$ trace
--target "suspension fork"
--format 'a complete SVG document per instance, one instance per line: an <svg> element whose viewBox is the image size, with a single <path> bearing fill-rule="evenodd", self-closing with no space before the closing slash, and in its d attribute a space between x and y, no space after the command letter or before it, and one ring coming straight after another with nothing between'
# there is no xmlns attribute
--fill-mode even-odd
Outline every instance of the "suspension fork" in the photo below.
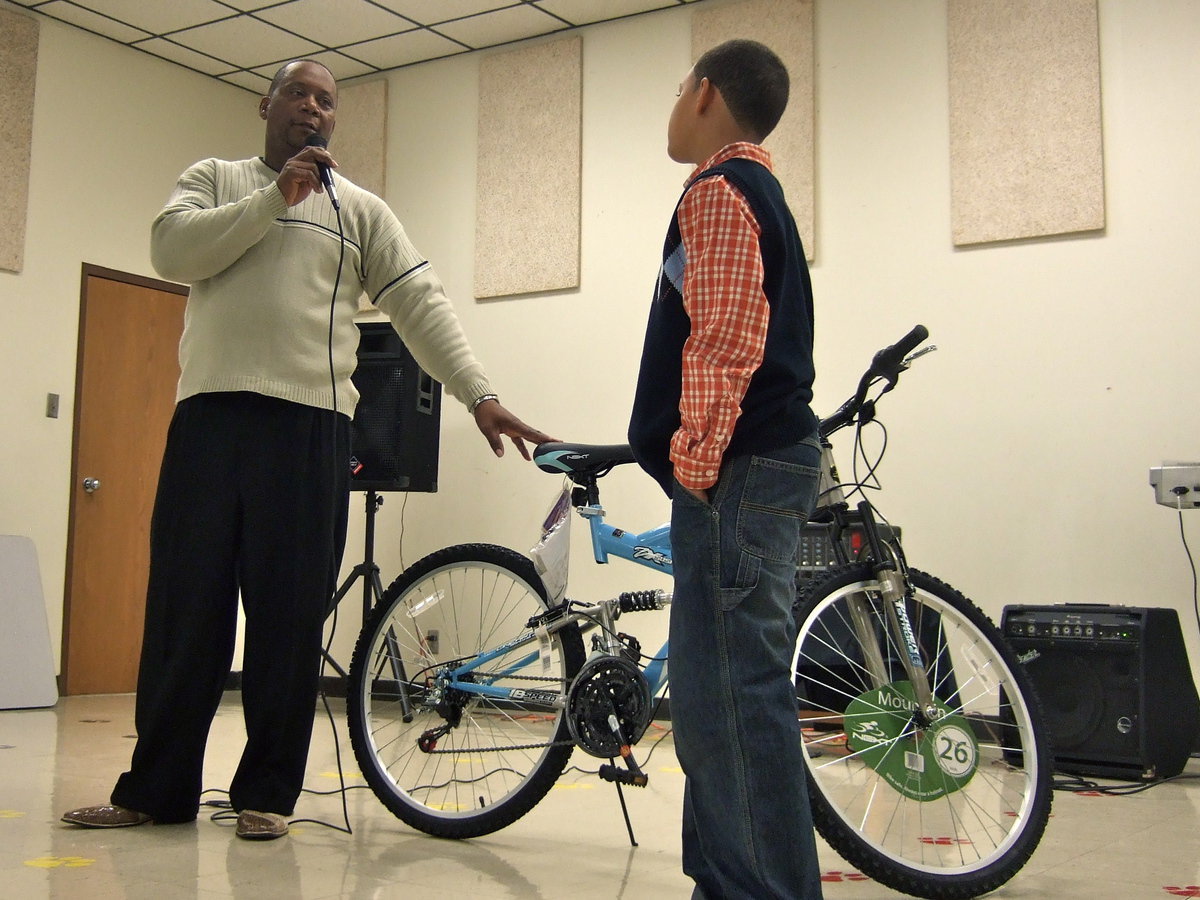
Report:
<svg viewBox="0 0 1200 900"><path fill-rule="evenodd" d="M936 721L939 715L914 629L908 612L907 603L911 589L902 558L891 546L882 540L869 502L863 500L857 507L871 555L874 573L880 585L879 594L884 606L888 625L894 636L896 646L901 649L901 663L912 687L920 711L926 722ZM868 648L873 659L868 668L876 663L881 667L878 674L871 670L879 686L886 682L879 679L882 674L882 656L873 629L870 642L863 644L865 653ZM851 616L862 643L862 635L858 615L866 617L866 598L854 596L851 600Z"/></svg>

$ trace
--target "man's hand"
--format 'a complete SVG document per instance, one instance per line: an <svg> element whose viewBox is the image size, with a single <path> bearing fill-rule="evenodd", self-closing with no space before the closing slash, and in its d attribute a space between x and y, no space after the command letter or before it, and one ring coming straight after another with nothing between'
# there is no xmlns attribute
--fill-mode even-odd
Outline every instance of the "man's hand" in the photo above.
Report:
<svg viewBox="0 0 1200 900"><path fill-rule="evenodd" d="M529 439L535 445L556 440L548 435L525 424L493 398L479 404L473 412L477 425L498 458L504 456L504 447L500 435L508 435L525 460L530 460L531 456L524 442Z"/></svg>
<svg viewBox="0 0 1200 900"><path fill-rule="evenodd" d="M289 207L297 205L308 197L314 190L320 193L324 191L317 165L319 161L333 168L337 168L337 163L323 147L306 147L287 161L276 180L277 185Z"/></svg>
<svg viewBox="0 0 1200 900"><path fill-rule="evenodd" d="M708 504L709 502L709 495L708 490L698 490L689 488L681 484L678 485L703 503Z"/></svg>

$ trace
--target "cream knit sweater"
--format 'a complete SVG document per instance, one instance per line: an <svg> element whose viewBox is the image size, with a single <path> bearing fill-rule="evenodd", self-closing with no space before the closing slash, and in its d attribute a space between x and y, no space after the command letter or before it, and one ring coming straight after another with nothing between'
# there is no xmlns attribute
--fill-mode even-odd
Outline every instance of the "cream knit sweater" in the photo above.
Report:
<svg viewBox="0 0 1200 900"><path fill-rule="evenodd" d="M387 315L421 367L465 405L492 391L482 367L475 359L453 309L429 263L413 248L397 218L382 200L334 173L347 247L333 307L332 350L336 403L331 389L329 355L330 307L340 255L336 216L326 195L315 193L296 206L288 208L274 181L278 174L257 158L233 162L208 158L192 166L180 178L172 197L151 227L151 259L161 277L191 285L180 349L181 374L176 399L213 391L249 391L353 415L358 395L349 378L355 368L358 332L353 319L363 292Z"/></svg>

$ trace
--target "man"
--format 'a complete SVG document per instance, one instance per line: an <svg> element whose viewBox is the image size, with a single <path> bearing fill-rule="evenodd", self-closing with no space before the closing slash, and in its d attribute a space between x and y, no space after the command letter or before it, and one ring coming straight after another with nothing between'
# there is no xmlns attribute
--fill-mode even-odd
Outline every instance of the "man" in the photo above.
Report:
<svg viewBox="0 0 1200 900"><path fill-rule="evenodd" d="M151 527L151 564L136 711L138 738L130 769L117 782L109 804L66 812L64 821L92 828L193 821L198 812L205 741L232 662L239 591L246 616L242 694L248 741L229 790L240 838L282 837L302 786L318 685L321 637L326 607L335 587L345 540L349 478L349 432L357 394L351 381L358 337L354 316L362 292L388 315L419 364L468 407L495 454L503 456L503 434L529 459L524 442L549 439L501 407L429 263L419 255L384 201L333 174L340 214L326 197L319 166L337 167L325 148L306 145L313 134L328 141L336 120L337 86L331 73L319 63L299 59L280 68L258 110L266 125L264 156L241 161L203 160L187 170L152 227L151 258L162 277L191 284L180 348L181 373Z"/></svg>
<svg viewBox="0 0 1200 900"><path fill-rule="evenodd" d="M671 709L677 752L686 776L683 830L683 869L696 883L694 897L715 900L817 900L821 893L790 663L794 633L791 615L800 530L815 503L820 449L811 408L813 310L809 276L796 226L761 143L777 124L789 96L787 71L776 55L760 44L739 39L707 51L685 77L668 123L668 153L675 161L696 165L672 218L648 325L629 435L635 457L672 498L671 535L675 584L670 623Z"/></svg>

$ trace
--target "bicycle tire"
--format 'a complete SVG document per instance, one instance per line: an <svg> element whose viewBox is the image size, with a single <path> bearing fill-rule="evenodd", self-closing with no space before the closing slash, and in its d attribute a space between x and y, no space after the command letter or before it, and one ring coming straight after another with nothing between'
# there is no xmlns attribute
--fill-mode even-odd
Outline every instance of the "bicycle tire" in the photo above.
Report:
<svg viewBox="0 0 1200 900"><path fill-rule="evenodd" d="M573 749L562 703L531 702L435 690L435 673L449 662L461 664L526 632L528 620L547 609L547 591L529 559L512 550L489 544L462 544L439 550L406 569L390 584L359 637L349 669L347 703L351 743L363 776L380 801L404 823L438 837L467 838L495 832L522 817L545 796L564 769ZM585 656L578 626L572 623L549 636L542 646L512 648L489 661L479 675L499 687L523 687L564 697ZM436 729L444 730L429 747L429 734Z"/></svg>
<svg viewBox="0 0 1200 900"><path fill-rule="evenodd" d="M854 564L835 571L810 586L798 602L794 665L805 749L807 784L815 826L832 848L864 874L896 890L932 900L957 900L985 894L1010 880L1028 860L1042 837L1052 806L1052 756L1038 699L1026 672L991 621L960 592L924 572L908 570L913 591L907 608L941 713L925 730L915 730L910 708L900 708L911 695L895 641L887 638L882 653L887 690L872 681L849 615L848 597L872 597L869 587L877 582L869 565ZM865 606L874 634L885 635L882 604L876 594Z"/></svg>

